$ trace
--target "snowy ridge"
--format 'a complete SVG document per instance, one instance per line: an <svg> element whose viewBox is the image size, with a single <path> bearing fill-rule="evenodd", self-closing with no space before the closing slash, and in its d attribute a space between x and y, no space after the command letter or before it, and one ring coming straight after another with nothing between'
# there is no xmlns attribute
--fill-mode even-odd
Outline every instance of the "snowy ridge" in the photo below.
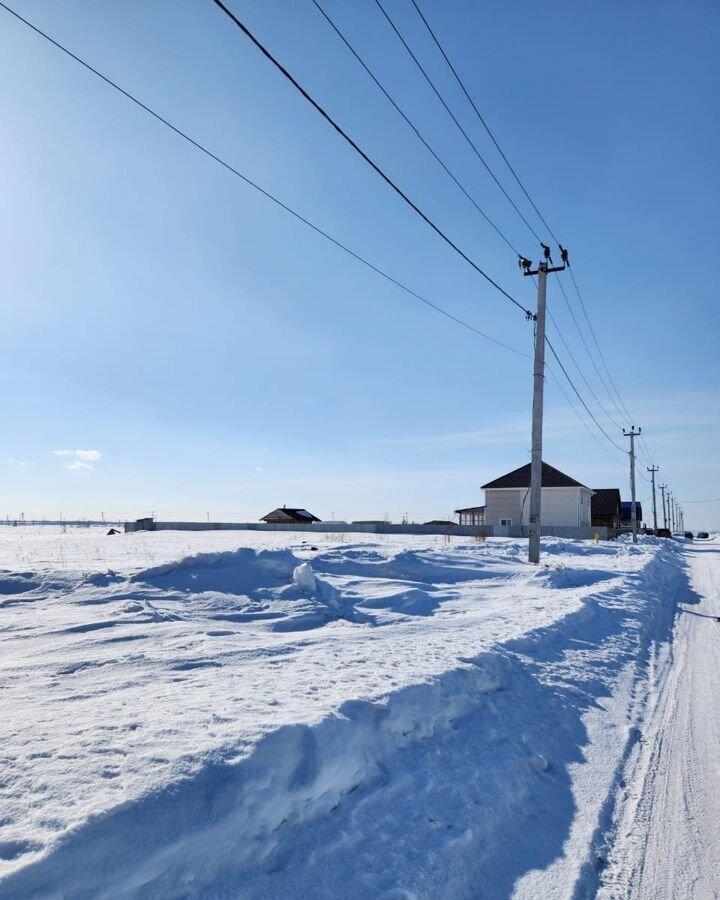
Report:
<svg viewBox="0 0 720 900"><path fill-rule="evenodd" d="M138 677L170 678L160 703L171 706L197 695L224 717L214 738L141 772L150 758L128 743L130 769L122 796L110 793L39 854L20 854L1 887L3 897L383 897L388 898L478 897L592 896L601 867L612 794L647 700L647 670L666 638L687 581L673 549L659 542L608 548L553 541L548 547L556 557L548 568L528 569L519 562L519 542L436 551L347 546L321 553L293 580L308 554L302 549L207 554L144 570L125 580L111 573L101 586L95 576L74 587L74 610L96 609L108 621L135 602L130 622L148 627L148 603L156 613L155 659L136 659ZM217 693L229 690L243 671L269 706L250 709L253 729L236 719L239 709ZM227 624L189 652L187 626L220 620ZM326 699L277 711L277 696L302 689ZM109 627L71 634L91 641L96 662ZM402 592L433 598L430 606L406 602ZM120 688L124 704L138 703L130 686ZM166 725L151 738L156 755ZM178 649L190 665L178 670ZM87 677L91 669L77 668L74 678ZM110 681L117 663L108 661Z"/></svg>

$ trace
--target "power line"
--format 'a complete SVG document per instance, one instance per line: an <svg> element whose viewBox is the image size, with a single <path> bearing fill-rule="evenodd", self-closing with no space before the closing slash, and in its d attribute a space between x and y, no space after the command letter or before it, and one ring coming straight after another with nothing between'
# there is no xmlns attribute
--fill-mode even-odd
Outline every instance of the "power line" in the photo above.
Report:
<svg viewBox="0 0 720 900"><path fill-rule="evenodd" d="M528 221L488 164L468 134L452 111L426 71L379 0L375 0L376 4L433 91L475 154L508 201L536 239L541 240L537 232Z"/></svg>
<svg viewBox="0 0 720 900"><path fill-rule="evenodd" d="M249 39L256 47L318 112L331 126L405 202L418 215L453 249L476 271L514 305L528 316L533 315L526 309L496 282L436 225L383 170L344 130L330 115L300 84L294 77L272 54L259 40L228 8L221 0L211 0Z"/></svg>
<svg viewBox="0 0 720 900"><path fill-rule="evenodd" d="M654 466L654 460L653 460L648 447L645 440L644 435L641 435L640 443L642 452L643 452L647 460L649 461L651 466Z"/></svg>
<svg viewBox="0 0 720 900"><path fill-rule="evenodd" d="M133 95L36 26L0 0L0 6L36 33L135 104L204 154L298 220L371 270L440 314L477 335L511 352L526 358L531 356L488 335L416 292L375 265L283 202L173 124ZM625 452L609 437L590 410L572 381L548 339L547 342L558 364L584 407L599 429L621 452ZM573 409L577 411L553 373L549 370Z"/></svg>
<svg viewBox="0 0 720 900"><path fill-rule="evenodd" d="M556 275L556 279L579 336L596 373L608 392L611 402L615 402L604 382L604 379L598 368L578 322L569 300L561 279ZM620 430L622 429L622 425L612 416L601 402L583 375L585 381L601 409L614 426Z"/></svg>
<svg viewBox="0 0 720 900"><path fill-rule="evenodd" d="M571 267L570 272L571 278L590 332L604 368L608 376L609 381L613 388L622 409L629 420L633 419L624 403L610 371L588 314L586 306L581 292L573 271Z"/></svg>
<svg viewBox="0 0 720 900"><path fill-rule="evenodd" d="M416 0L411 0L412 4L480 122L527 199L555 242L559 242L553 231L530 195L471 96L458 72L444 49L440 41L419 6ZM597 366L572 309L562 283L557 280L589 357L597 374L608 392L608 396L622 418L623 412L631 421L632 417L628 411L613 379L591 322L572 268L570 274L588 326L602 363L620 404L619 408L612 394ZM604 410L609 419L619 428L617 421ZM644 451L650 459L650 455L645 446Z"/></svg>
<svg viewBox="0 0 720 900"><path fill-rule="evenodd" d="M483 126L488 133L503 159L535 211L555 241L559 241L525 188L467 90L463 82L415 0L410 0ZM427 73L379 0L375 2L412 59L450 116L462 133L513 207L536 238L540 238L500 183L452 112ZM608 391L605 381L597 366L573 311L563 285L558 281L562 293L584 346L599 378ZM599 406L610 421L618 428L622 427L606 409L590 386L581 369L573 357L577 368ZM572 357L570 350L557 324L552 320L566 348ZM571 269L572 278L577 290L577 283ZM589 325L589 319L583 303L584 312ZM615 402L613 396L609 394L611 401Z"/></svg>
<svg viewBox="0 0 720 900"><path fill-rule="evenodd" d="M416 126L402 109L369 67L340 29L317 0L312 0L314 5L346 46L372 80L390 103L412 130L417 137L480 214L514 253L519 257L520 253L494 221L490 218L424 137Z"/></svg>
<svg viewBox="0 0 720 900"><path fill-rule="evenodd" d="M619 426L608 413L600 401L581 368L570 348L549 307L547 311L551 321L557 332L567 352L588 389L600 408L610 420L621 430L622 426Z"/></svg>
<svg viewBox="0 0 720 900"><path fill-rule="evenodd" d="M568 404L573 410L575 414L593 439L598 445L612 460L616 459L608 448L591 428L581 414L562 385L552 368L546 363L546 369L565 398Z"/></svg>
<svg viewBox="0 0 720 900"><path fill-rule="evenodd" d="M549 339L545 338L547 343L566 377L583 405L605 436L625 455L626 451L613 441L600 425L590 410L572 381L554 349L550 344ZM562 387L554 372L546 362L546 367L568 402L580 420L595 440L610 457L611 455L606 446L600 442L597 436L589 427ZM598 403L599 401L584 375L556 322L548 306L547 312L556 330L578 371ZM531 281L535 284L535 278L531 275ZM556 274L559 283L559 278Z"/></svg>
<svg viewBox="0 0 720 900"><path fill-rule="evenodd" d="M411 0L413 5L464 94L515 180L541 221L556 244L560 243L525 187L514 168L503 151L490 128L471 97L458 73L447 55L440 42L415 0Z"/></svg>
<svg viewBox="0 0 720 900"><path fill-rule="evenodd" d="M627 452L619 445L615 442L600 424L582 397L574 383L567 372L549 339L546 337L546 342L567 380L583 406L599 429L611 443L624 454Z"/></svg>
<svg viewBox="0 0 720 900"><path fill-rule="evenodd" d="M318 234L362 264L432 309L463 327L511 352L529 359L529 355L488 335L431 301L401 282L337 239L273 195L216 154L174 125L168 120L43 31L0 0L0 6L17 19L104 82L215 162Z"/></svg>

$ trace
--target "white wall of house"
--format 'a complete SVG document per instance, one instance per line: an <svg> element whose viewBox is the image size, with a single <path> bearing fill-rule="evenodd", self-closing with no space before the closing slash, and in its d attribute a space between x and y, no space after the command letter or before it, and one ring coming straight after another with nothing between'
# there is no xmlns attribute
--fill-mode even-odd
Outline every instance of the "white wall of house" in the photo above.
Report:
<svg viewBox="0 0 720 900"><path fill-rule="evenodd" d="M577 526L584 527L590 525L590 507L591 491L584 487L564 487L560 488L542 488L541 507L541 519L544 526ZM529 525L529 509L530 505L529 488L506 488L504 489L486 489L485 494L486 501L485 520L486 524L495 526L508 525Z"/></svg>
<svg viewBox="0 0 720 900"><path fill-rule="evenodd" d="M507 525L517 526L521 524L521 505L526 489L485 489L485 524L494 526ZM525 503L529 504L529 497Z"/></svg>

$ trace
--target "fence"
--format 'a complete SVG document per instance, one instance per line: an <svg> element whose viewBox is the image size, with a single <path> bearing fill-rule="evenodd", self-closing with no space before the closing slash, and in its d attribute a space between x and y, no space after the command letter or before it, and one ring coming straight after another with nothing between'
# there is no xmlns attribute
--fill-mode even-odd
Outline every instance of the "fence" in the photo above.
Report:
<svg viewBox="0 0 720 900"><path fill-rule="evenodd" d="M448 535L477 538L488 537L503 537L522 538L528 536L527 528L516 526L462 526L456 525L451 528L437 525L378 523L355 524L335 521L305 524L231 523L196 522L158 522L148 519L143 519L133 522L125 522L125 532L166 530L189 531L234 530L323 533L363 533L419 535ZM596 534L602 540L608 540L608 527L592 527L548 526L541 529L542 536L593 540Z"/></svg>

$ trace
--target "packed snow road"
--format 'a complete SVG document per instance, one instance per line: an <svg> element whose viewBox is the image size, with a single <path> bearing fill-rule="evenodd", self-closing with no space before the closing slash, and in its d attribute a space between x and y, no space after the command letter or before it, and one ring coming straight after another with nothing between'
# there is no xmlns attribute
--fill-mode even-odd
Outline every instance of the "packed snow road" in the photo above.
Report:
<svg viewBox="0 0 720 900"><path fill-rule="evenodd" d="M461 539L332 535L313 545L302 534L164 533L106 536L100 533L0 528L0 895L4 900L126 898L273 900L308 896L316 900L522 900L592 896L600 886L620 783L645 744L638 740L671 669L670 639L678 605L694 610L680 545L655 539L607 544L550 539L543 542L543 565L528 566L525 542L501 539L478 543Z"/></svg>
<svg viewBox="0 0 720 900"><path fill-rule="evenodd" d="M623 794L616 816L617 834L599 896L603 900L681 900L717 900L720 896L720 543L696 544L685 548L693 595L680 604L669 655L642 729L642 737L628 765Z"/></svg>

